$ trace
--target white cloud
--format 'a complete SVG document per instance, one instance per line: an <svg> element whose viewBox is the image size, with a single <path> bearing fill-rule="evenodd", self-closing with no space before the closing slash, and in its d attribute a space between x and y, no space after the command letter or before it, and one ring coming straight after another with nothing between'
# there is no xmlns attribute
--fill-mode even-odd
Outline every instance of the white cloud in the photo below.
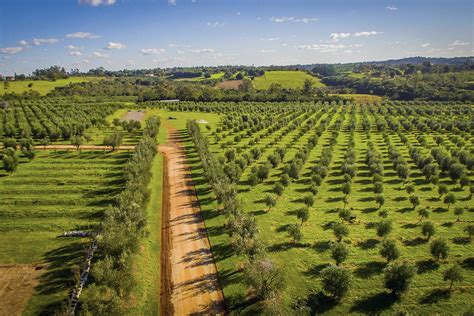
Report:
<svg viewBox="0 0 474 316"><path fill-rule="evenodd" d="M350 47L350 44L349 46L342 44L309 44L305 45L301 45L295 47L298 49L307 50L309 50L324 52L334 52L338 50L343 49Z"/></svg>
<svg viewBox="0 0 474 316"><path fill-rule="evenodd" d="M422 46L421 47L425 48L429 46L431 44L429 43L424 43L420 45Z"/></svg>
<svg viewBox="0 0 474 316"><path fill-rule="evenodd" d="M75 56L80 56L83 54L79 51L72 51L68 53L70 54L68 55Z"/></svg>
<svg viewBox="0 0 474 316"><path fill-rule="evenodd" d="M332 40L336 41L340 39L347 38L351 36L351 33L332 33L330 36Z"/></svg>
<svg viewBox="0 0 474 316"><path fill-rule="evenodd" d="M71 33L66 35L67 38L72 38L89 39L95 39L100 38L100 36L89 32L74 32L76 33Z"/></svg>
<svg viewBox="0 0 474 316"><path fill-rule="evenodd" d="M21 40L17 42L19 45L24 46L28 46L28 44L26 40Z"/></svg>
<svg viewBox="0 0 474 316"><path fill-rule="evenodd" d="M114 4L115 4L116 0L80 0L78 1L80 5L88 5L96 7L101 5L104 6L110 6Z"/></svg>
<svg viewBox="0 0 474 316"><path fill-rule="evenodd" d="M448 45L451 46L467 46L471 44L467 42L461 42L460 40L456 40L456 41Z"/></svg>
<svg viewBox="0 0 474 316"><path fill-rule="evenodd" d="M109 56L100 52L96 51L94 52L93 53L93 57L98 58L108 58Z"/></svg>
<svg viewBox="0 0 474 316"><path fill-rule="evenodd" d="M287 43L282 43L282 46L285 47L287 46Z"/></svg>
<svg viewBox="0 0 474 316"><path fill-rule="evenodd" d="M277 37L276 37L274 38L260 38L261 41L277 41L281 39Z"/></svg>
<svg viewBox="0 0 474 316"><path fill-rule="evenodd" d="M113 42L108 42L108 44L106 48L106 49L111 50L116 49L118 50L126 48L126 45L122 44L123 43Z"/></svg>
<svg viewBox="0 0 474 316"><path fill-rule="evenodd" d="M165 50L161 48L146 48L140 50L140 52L144 55L154 55L161 54L165 52Z"/></svg>
<svg viewBox="0 0 474 316"><path fill-rule="evenodd" d="M181 55L185 53L185 52L181 50L177 50L177 53Z"/></svg>
<svg viewBox="0 0 474 316"><path fill-rule="evenodd" d="M0 48L0 53L3 54L15 54L20 52L26 49L24 48L26 47L7 47L5 48Z"/></svg>
<svg viewBox="0 0 474 316"><path fill-rule="evenodd" d="M226 23L215 21L217 22L207 22L207 26L215 28L219 27L223 27L225 24Z"/></svg>
<svg viewBox="0 0 474 316"><path fill-rule="evenodd" d="M214 53L215 51L214 49L210 48L205 48L203 49L199 49L191 50L192 53L198 53L196 54L207 53Z"/></svg>
<svg viewBox="0 0 474 316"><path fill-rule="evenodd" d="M268 53L273 53L277 51L275 50L269 50L263 49L258 52L263 53L265 54Z"/></svg>
<svg viewBox="0 0 474 316"><path fill-rule="evenodd" d="M387 6L386 9L390 11L396 11L399 9L397 7L393 6Z"/></svg>
<svg viewBox="0 0 474 316"><path fill-rule="evenodd" d="M66 48L71 51L75 51L83 49L82 48L77 46L71 45L67 45Z"/></svg>
<svg viewBox="0 0 474 316"><path fill-rule="evenodd" d="M318 19L313 17L309 18L286 17L272 17L268 20L271 22L278 23L292 22L299 23L299 22L307 24L308 23L313 22L317 22L318 20Z"/></svg>
<svg viewBox="0 0 474 316"><path fill-rule="evenodd" d="M435 48L432 48L428 50L428 53L433 54L439 53L443 50Z"/></svg>
<svg viewBox="0 0 474 316"><path fill-rule="evenodd" d="M171 5L176 5L176 1L178 0L168 0L168 4Z"/></svg>
<svg viewBox="0 0 474 316"><path fill-rule="evenodd" d="M34 38L33 40L33 44L37 46L39 46L45 44L53 44L58 42L59 40L55 38L48 38L44 39L38 38Z"/></svg>
<svg viewBox="0 0 474 316"><path fill-rule="evenodd" d="M383 32L371 31L362 31L364 32L346 33L332 33L330 36L331 40L335 41L336 42L340 40L341 39L343 39L351 37L365 37L378 35L383 34Z"/></svg>

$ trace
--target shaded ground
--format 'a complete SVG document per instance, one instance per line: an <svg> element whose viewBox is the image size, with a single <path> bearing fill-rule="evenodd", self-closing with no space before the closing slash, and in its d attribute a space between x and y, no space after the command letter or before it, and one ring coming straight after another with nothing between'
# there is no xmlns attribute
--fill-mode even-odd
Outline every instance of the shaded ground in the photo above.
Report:
<svg viewBox="0 0 474 316"><path fill-rule="evenodd" d="M217 278L217 271L211 251L206 229L200 210L191 176L191 171L186 162L185 150L182 146L179 133L175 130L169 128L168 132L169 138L167 144L159 147L165 158L164 174L165 180L163 206L163 227L166 236L162 239L165 244L162 253L162 261L167 266L162 268L162 289L171 293L162 293L162 315L168 315L172 314L183 315L224 314L224 303L222 291Z"/></svg>
<svg viewBox="0 0 474 316"><path fill-rule="evenodd" d="M21 315L23 310L31 296L40 276L44 270L40 269L35 269L35 265L13 265L11 266L0 266L0 315Z"/></svg>

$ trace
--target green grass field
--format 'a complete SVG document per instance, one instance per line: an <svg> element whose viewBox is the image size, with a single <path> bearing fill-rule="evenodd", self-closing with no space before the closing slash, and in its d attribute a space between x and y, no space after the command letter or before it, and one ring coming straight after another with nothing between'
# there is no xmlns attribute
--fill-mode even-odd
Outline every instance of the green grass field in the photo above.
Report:
<svg viewBox="0 0 474 316"><path fill-rule="evenodd" d="M55 81L41 80L35 80L13 81L9 82L9 88L5 90L3 84L0 88L0 95L7 93L21 93L30 91L30 90L39 92L41 95L45 95L54 89L54 88L68 85L72 83L95 81L103 79L98 77L72 77L65 79L59 79ZM28 86L31 82L33 85L31 89Z"/></svg>
<svg viewBox="0 0 474 316"><path fill-rule="evenodd" d="M302 89L305 80L309 79L313 81L316 88L324 86L319 79L308 74L302 71L266 71L263 77L256 77L253 81L254 85L257 90L264 90L269 88L272 83L276 83L281 84L283 88Z"/></svg>
<svg viewBox="0 0 474 316"><path fill-rule="evenodd" d="M73 268L80 264L86 247L89 243L89 238L71 237L67 238L59 237L63 232L73 230L94 230L100 222L102 213L120 189L122 181L122 167L128 156L126 152L116 153L63 151L37 152L37 156L34 160L27 162L23 158L15 173L8 175L0 170L0 227L0 264L14 265L19 264L31 264L43 266L44 272L40 278L39 283L24 312L25 315L50 314L60 306L68 296L73 284Z"/></svg>

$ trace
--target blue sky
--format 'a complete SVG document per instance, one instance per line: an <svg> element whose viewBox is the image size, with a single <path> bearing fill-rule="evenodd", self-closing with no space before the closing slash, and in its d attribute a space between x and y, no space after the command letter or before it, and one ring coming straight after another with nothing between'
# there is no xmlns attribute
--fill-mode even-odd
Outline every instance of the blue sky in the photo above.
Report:
<svg viewBox="0 0 474 316"><path fill-rule="evenodd" d="M0 74L29 73L35 69L57 64L67 69L76 68L84 70L101 66L111 69L240 64L253 65L324 63L366 61L416 56L452 57L473 55L473 1L455 0L401 0L397 1L373 0L192 0L0 0Z"/></svg>

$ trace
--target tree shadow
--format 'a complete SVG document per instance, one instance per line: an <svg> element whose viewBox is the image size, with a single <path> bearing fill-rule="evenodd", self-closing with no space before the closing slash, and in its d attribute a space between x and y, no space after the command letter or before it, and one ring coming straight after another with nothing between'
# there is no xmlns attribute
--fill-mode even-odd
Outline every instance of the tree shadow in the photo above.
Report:
<svg viewBox="0 0 474 316"><path fill-rule="evenodd" d="M381 292L365 298L359 300L355 302L355 304L351 307L350 312L356 312L368 314L379 314L383 311L390 308L397 300L396 296L385 292Z"/></svg>
<svg viewBox="0 0 474 316"><path fill-rule="evenodd" d="M405 229L413 229L417 227L418 225L415 223L408 223L401 226L401 227Z"/></svg>
<svg viewBox="0 0 474 316"><path fill-rule="evenodd" d="M315 251L321 253L326 251L330 249L331 247L331 241L318 241L314 243L313 248Z"/></svg>
<svg viewBox="0 0 474 316"><path fill-rule="evenodd" d="M385 262L374 261L370 261L358 266L354 271L354 273L357 277L365 279L374 275L382 273L383 269L385 268L386 264Z"/></svg>
<svg viewBox="0 0 474 316"><path fill-rule="evenodd" d="M445 289L434 289L421 298L420 301L421 304L436 304L440 302L442 300L448 300L451 296L451 294L449 290Z"/></svg>
<svg viewBox="0 0 474 316"><path fill-rule="evenodd" d="M304 272L305 274L306 275L310 277L318 277L323 269L330 266L330 264L329 263L325 263L323 264L319 264L314 266L310 268L306 271Z"/></svg>
<svg viewBox="0 0 474 316"><path fill-rule="evenodd" d="M474 257L469 257L462 261L461 265L464 269L473 270L474 270Z"/></svg>
<svg viewBox="0 0 474 316"><path fill-rule="evenodd" d="M436 262L431 259L427 259L429 260L423 260L419 261L416 263L417 271L418 274L422 274L431 272L437 270L440 266L440 264Z"/></svg>
<svg viewBox="0 0 474 316"><path fill-rule="evenodd" d="M359 242L357 246L362 249L365 250L372 249L376 247L381 242L377 239L373 238L369 238L369 239L364 240L366 241Z"/></svg>
<svg viewBox="0 0 474 316"><path fill-rule="evenodd" d="M423 244L427 242L427 240L421 237L417 237L409 240L404 240L403 243L406 246L411 246L409 247L417 246Z"/></svg>
<svg viewBox="0 0 474 316"><path fill-rule="evenodd" d="M308 295L307 304L311 311L311 315L317 315L322 314L328 312L337 305L338 302L320 292L316 293L312 293Z"/></svg>

